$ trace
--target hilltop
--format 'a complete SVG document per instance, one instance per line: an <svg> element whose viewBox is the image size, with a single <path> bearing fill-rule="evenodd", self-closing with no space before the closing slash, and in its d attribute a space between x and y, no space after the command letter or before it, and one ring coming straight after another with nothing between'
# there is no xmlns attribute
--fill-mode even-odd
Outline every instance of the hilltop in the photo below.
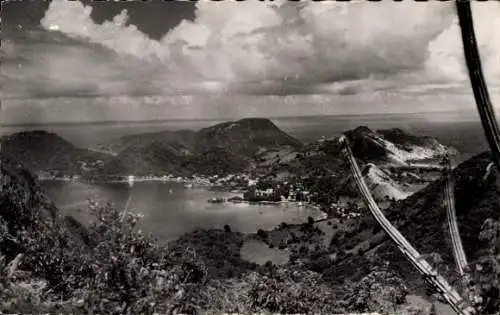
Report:
<svg viewBox="0 0 500 315"><path fill-rule="evenodd" d="M374 131L364 125L345 132L349 140L352 149L368 185L374 193L376 200L380 201L404 199L441 175L441 167L438 163L445 154L453 155L457 153L456 149L440 144L436 138L415 136L398 129ZM348 165L342 153L342 149L337 137L333 137L306 144L302 150L292 150L268 151L258 156L257 169L273 178L307 178L308 182L314 181L309 185L314 187L327 185L331 195L357 196L357 190Z"/></svg>
<svg viewBox="0 0 500 315"><path fill-rule="evenodd" d="M91 151L86 149L78 148L55 133L51 133L46 131L36 130L16 133L0 138L0 143L2 147L2 154L18 161L21 161L25 167L35 174L50 172L62 175L68 175L81 174L84 167L93 168L98 168L100 164L108 160L110 156L100 153Z"/></svg>
<svg viewBox="0 0 500 315"><path fill-rule="evenodd" d="M236 121L222 123L217 125L202 129L197 133L196 146L198 150L202 152L207 149L222 148L240 156L252 157L261 150L266 150L285 147L289 147L295 149L300 149L303 145L300 141L287 134L277 127L271 120L262 118L249 118Z"/></svg>
<svg viewBox="0 0 500 315"><path fill-rule="evenodd" d="M345 132L351 143L353 153L357 159L374 163L398 166L409 166L413 163L439 158L446 154L454 155L458 153L455 149L441 145L436 138L425 136L416 136L408 133L398 128L389 129L374 131L365 126L361 126L347 132Z"/></svg>
<svg viewBox="0 0 500 315"><path fill-rule="evenodd" d="M301 143L281 130L268 119L256 118L249 118L236 121L221 123L195 132L185 131L172 131L144 134L124 137L108 146L121 148L119 154L105 168L105 172L109 174L129 174L146 175L153 174L162 175L166 173L187 176L197 173L207 175L222 175L243 172L251 166L257 153L280 148L291 148L298 149L302 147Z"/></svg>

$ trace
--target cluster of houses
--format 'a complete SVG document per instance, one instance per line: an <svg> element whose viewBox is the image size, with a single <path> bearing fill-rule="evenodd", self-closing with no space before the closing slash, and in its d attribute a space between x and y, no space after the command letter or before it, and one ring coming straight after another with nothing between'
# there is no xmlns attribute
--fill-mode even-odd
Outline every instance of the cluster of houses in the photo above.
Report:
<svg viewBox="0 0 500 315"><path fill-rule="evenodd" d="M348 219L357 218L361 216L361 213L357 211L350 208L348 208L336 206L335 209L335 216Z"/></svg>
<svg viewBox="0 0 500 315"><path fill-rule="evenodd" d="M84 172L87 172L95 170L103 167L104 166L104 162L101 160L97 160L93 161L78 161L78 163L80 166L80 170Z"/></svg>
<svg viewBox="0 0 500 315"><path fill-rule="evenodd" d="M257 199L278 199L277 196L281 201L298 202L304 202L309 204L313 204L315 199L316 193L312 193L304 188L304 186L300 183L291 184L287 182L279 184L259 184L259 180L252 180L254 179L248 181L248 191ZM331 213L335 216L348 219L360 217L361 213L362 201L351 198L339 196L341 197L336 198L336 202L331 203L328 208Z"/></svg>
<svg viewBox="0 0 500 315"><path fill-rule="evenodd" d="M339 197L337 202L331 204L329 209L331 213L335 216L341 218L348 218L346 219L356 218L361 216L361 210L362 206L360 201L354 202L352 198L344 197Z"/></svg>
<svg viewBox="0 0 500 315"><path fill-rule="evenodd" d="M61 175L60 172L54 171L41 171L37 172L37 179L40 180L47 180L70 181L77 181L81 179L81 175Z"/></svg>
<svg viewBox="0 0 500 315"><path fill-rule="evenodd" d="M251 195L261 199L266 199L270 198L275 199L279 199L280 201L299 202L304 202L311 203L311 193L303 188L302 184L291 184L287 182L280 184L267 185L260 183L258 179L249 179L247 186L247 190Z"/></svg>

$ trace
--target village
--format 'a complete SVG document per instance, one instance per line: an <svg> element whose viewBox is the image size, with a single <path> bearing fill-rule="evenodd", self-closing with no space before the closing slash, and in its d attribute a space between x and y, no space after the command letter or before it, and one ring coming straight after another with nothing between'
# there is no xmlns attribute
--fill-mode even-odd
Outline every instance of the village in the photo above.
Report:
<svg viewBox="0 0 500 315"><path fill-rule="evenodd" d="M209 176L194 174L190 177L176 176L172 174L140 176L86 176L77 174L73 175L62 174L56 171L40 171L37 176L38 180L75 182L82 181L116 183L127 183L131 188L135 183L144 182L174 182L183 183L185 188L202 187L210 190L231 192L241 194L228 198L214 197L206 201L212 203L226 203L224 202L259 204L292 204L302 207L312 207L327 213L324 219L333 217L349 219L359 217L362 204L357 200L343 196L332 196L329 203L321 202L317 192L310 192L303 183L297 180L281 181L270 180L264 176L252 174L230 174L226 176L213 175ZM97 166L98 162L91 165L83 162L81 168L87 170Z"/></svg>

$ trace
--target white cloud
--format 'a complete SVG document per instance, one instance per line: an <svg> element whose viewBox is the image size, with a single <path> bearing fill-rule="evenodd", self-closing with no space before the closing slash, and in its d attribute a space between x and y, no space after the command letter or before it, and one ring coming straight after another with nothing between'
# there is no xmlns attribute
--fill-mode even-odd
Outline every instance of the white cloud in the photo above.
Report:
<svg viewBox="0 0 500 315"><path fill-rule="evenodd" d="M176 77L176 82L169 82L182 87L188 82L199 81L219 81L226 82L282 80L286 78L295 78L311 84L350 79L361 79L372 74L389 74L412 71L417 72L425 79L453 81L466 79L463 67L460 39L454 15L453 5L448 3L360 3L344 3L330 2L298 4L283 2L276 3L252 1L238 2L228 1L217 3L206 1L198 1L195 22L185 21L158 41L150 39L133 25L124 25L127 19L126 10L115 17L113 21L97 25L90 18L91 9L76 1L53 0L40 24L49 29L55 27L70 37L82 38L109 48L120 54L127 54L146 61L160 60L159 66L164 72ZM474 4L474 15L487 77L498 77L500 71L500 33L494 31L500 22L500 16L490 9L498 3Z"/></svg>
<svg viewBox="0 0 500 315"><path fill-rule="evenodd" d="M470 89L464 67L460 34L456 22L453 4L436 2L422 4L411 2L302 2L298 4L286 1L272 2L249 1L197 2L195 21L184 21L159 40L153 40L132 25L126 25L127 12L123 11L112 20L97 25L90 17L91 9L77 1L53 0L40 24L54 37L61 33L76 41L54 44L18 43L2 44L2 51L13 62L2 68L2 97L39 97L85 95L108 101L121 95L135 102L147 103L153 98L156 106L191 106L201 113L208 114L198 106L202 101L210 102L204 95L191 102L171 101L183 94L209 94L223 103L258 104L265 101L281 109L286 105L290 109L319 102L314 108L324 110L324 106L361 103L365 106L396 106L397 101L406 101L409 110L413 109L406 98L425 97L450 93L461 99L470 99ZM476 30L485 73L494 93L498 93L497 85L500 81L500 31L499 2L474 3L473 8ZM124 100L112 102L111 108L118 106L131 107ZM243 108L231 111L243 114L251 110ZM14 58L26 58L26 62L17 62ZM423 107L430 106L428 101L421 101ZM469 93L468 98L463 98L463 93Z"/></svg>

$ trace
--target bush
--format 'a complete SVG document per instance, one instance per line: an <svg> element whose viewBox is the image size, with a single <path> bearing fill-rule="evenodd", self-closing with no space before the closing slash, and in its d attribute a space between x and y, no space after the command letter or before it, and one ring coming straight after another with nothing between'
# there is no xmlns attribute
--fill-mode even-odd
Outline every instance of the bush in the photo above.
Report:
<svg viewBox="0 0 500 315"><path fill-rule="evenodd" d="M0 276L0 286L4 288L0 293L1 307L3 311L16 313L20 311L26 312L39 311L71 313L108 313L112 310L117 313L137 313L168 312L173 306L186 304L182 297L195 292L200 284L207 280L207 273L204 265L190 248L186 248L178 257L171 256L168 248L160 245L156 240L145 236L135 228L141 216L129 212L122 222L121 213L107 205L101 206L94 203L90 207L90 212L96 219L88 228L89 240L95 245L82 252L80 248L71 249L65 246L61 237L63 225L54 225L52 234L26 239L24 257L21 268L30 268L30 273L46 277L48 281L30 276L34 281L19 281L9 277L4 272ZM39 287L46 287L41 295L37 289ZM39 298L29 300L31 292Z"/></svg>
<svg viewBox="0 0 500 315"><path fill-rule="evenodd" d="M288 226L289 225L285 222L283 222L279 225L279 229L286 229Z"/></svg>
<svg viewBox="0 0 500 315"><path fill-rule="evenodd" d="M299 253L302 254L307 254L309 252L309 248L307 246L303 245L299 248Z"/></svg>
<svg viewBox="0 0 500 315"><path fill-rule="evenodd" d="M248 294L252 308L257 313L278 313L282 314L315 313L321 314L328 313L342 313L344 309L338 305L336 293L331 287L322 282L318 274L311 272L298 271L285 269L287 270L278 270L273 277L263 277L254 276L249 281L251 288Z"/></svg>
<svg viewBox="0 0 500 315"><path fill-rule="evenodd" d="M225 224L224 227L224 231L228 233L232 232L231 231L231 227L227 224Z"/></svg>
<svg viewBox="0 0 500 315"><path fill-rule="evenodd" d="M307 218L307 222L309 225L313 225L315 223L314 219L310 216Z"/></svg>
<svg viewBox="0 0 500 315"><path fill-rule="evenodd" d="M261 229L258 229L257 234L257 236L264 240L268 238L268 233L265 231Z"/></svg>
<svg viewBox="0 0 500 315"><path fill-rule="evenodd" d="M268 260L264 265L265 268L267 269L271 269L273 268L273 264L272 261Z"/></svg>

